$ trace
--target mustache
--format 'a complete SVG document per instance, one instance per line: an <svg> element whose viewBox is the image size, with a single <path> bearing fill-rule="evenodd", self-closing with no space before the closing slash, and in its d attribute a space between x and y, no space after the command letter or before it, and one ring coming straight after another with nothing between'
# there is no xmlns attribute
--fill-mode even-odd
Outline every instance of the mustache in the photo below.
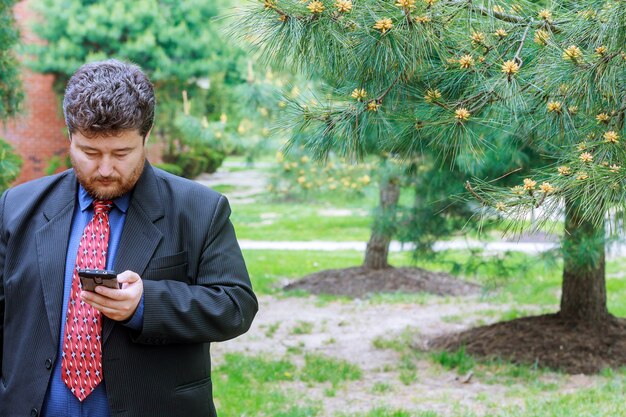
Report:
<svg viewBox="0 0 626 417"><path fill-rule="evenodd" d="M101 176L91 177L91 181L120 181L121 179L121 177L117 176L106 176L108 177Z"/></svg>

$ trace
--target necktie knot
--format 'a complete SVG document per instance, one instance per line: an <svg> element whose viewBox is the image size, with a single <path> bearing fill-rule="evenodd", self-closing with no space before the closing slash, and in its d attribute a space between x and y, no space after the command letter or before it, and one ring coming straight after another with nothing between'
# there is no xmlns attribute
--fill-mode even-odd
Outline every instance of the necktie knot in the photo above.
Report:
<svg viewBox="0 0 626 417"><path fill-rule="evenodd" d="M94 214L105 214L109 213L109 212L113 206L113 205L112 201L108 200L94 200L93 202L94 210Z"/></svg>

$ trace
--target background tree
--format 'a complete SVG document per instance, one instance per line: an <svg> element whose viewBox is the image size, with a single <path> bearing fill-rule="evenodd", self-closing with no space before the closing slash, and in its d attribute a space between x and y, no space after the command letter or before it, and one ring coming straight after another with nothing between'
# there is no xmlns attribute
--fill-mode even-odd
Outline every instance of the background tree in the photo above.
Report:
<svg viewBox="0 0 626 417"><path fill-rule="evenodd" d="M284 62L304 72L322 75L333 88L333 99L316 106L301 106L294 123L316 129L306 145L312 154L322 159L330 150L358 158L371 152L371 138L376 138L375 150L393 153L407 159L435 152L448 164L481 176L486 158L503 145L518 150L529 147L544 158L539 169L514 188L503 190L488 183L469 189L490 214L503 213L518 221L531 207L544 206L546 215L553 214L564 200L565 214L563 289L560 312L554 319L601 324L613 321L606 308L606 290L604 280L605 217L608 212L624 213L623 176L621 167L623 158L624 116L626 109L626 4L622 1L555 2L545 9L525 2L472 2L453 0L352 1L348 0L295 2L266 0L262 6L251 7L243 20L249 33L255 32L264 57L271 62Z"/></svg>
<svg viewBox="0 0 626 417"><path fill-rule="evenodd" d="M19 40L19 35L15 25L12 8L15 3L13 0L2 0L0 3L0 119L3 120L15 114L23 95L21 91L21 82L19 76L19 64L14 53L14 48Z"/></svg>
<svg viewBox="0 0 626 417"><path fill-rule="evenodd" d="M19 75L19 64L13 52L20 36L15 26L12 7L16 2L11 0L1 0L0 5L0 122L16 114L20 103L23 97ZM21 165L21 161L10 146L0 138L0 191L4 191L19 174Z"/></svg>
<svg viewBox="0 0 626 417"><path fill-rule="evenodd" d="M153 138L166 144L164 160L181 168L183 175L194 176L203 171L214 171L233 147L229 140L235 133L241 116L236 88L247 81L247 59L242 50L226 41L220 33L220 22L213 19L228 2L224 1L209 2L198 0L173 1L141 0L136 2L72 0L45 0L32 5L45 19L35 25L35 31L40 38L46 41L45 45L35 45L29 50L34 57L29 63L35 71L55 74L57 91L61 94L68 78L82 63L109 58L118 58L137 63L147 72L154 83L159 104ZM223 114L229 119L226 124Z"/></svg>
<svg viewBox="0 0 626 417"><path fill-rule="evenodd" d="M0 139L0 193L5 191L19 175L22 163L21 157L15 153L13 148L4 140Z"/></svg>
<svg viewBox="0 0 626 417"><path fill-rule="evenodd" d="M400 2L396 5L389 2L307 2L298 4L268 1L264 3L264 10L254 8L240 20L249 23L245 33L254 35L262 51L262 58L275 65L292 66L306 74L321 78L330 87L324 98L315 106L294 102L290 129L295 132L307 130L305 146L314 157L323 160L329 152L336 152L356 161L368 155L378 155L387 167L386 158L417 161L427 167L444 147L432 149L426 144L450 133L441 128L447 123L454 129L457 119L453 117L431 126L422 126L420 111L426 117L433 112L430 106L411 108L411 97L423 102L426 95L431 104L441 104L440 90L428 88L432 81L420 74L425 62L440 62L446 47L436 39L444 21L461 9L456 5L440 23L434 22L427 14L419 16L418 10L429 12L435 2ZM397 228L396 213L401 183L425 183L416 179L414 174L428 175L425 169L396 170L392 176L388 169L380 172L380 199L363 265L370 270L388 267L387 255L391 238L401 229L406 240L406 229ZM440 193L424 193L423 189L416 192L415 206L408 221L415 226L412 240L423 249L436 238L452 231L444 222L429 222L428 216L442 212L441 207L435 209L433 204L445 197ZM489 171L495 165L472 159L473 146L463 141L465 145L446 148L444 158L476 173ZM518 150L507 144L498 148L501 155L498 167L502 169L502 161L517 162ZM453 94L460 95L462 89L471 88L457 79ZM476 132L472 139L484 137L486 132ZM394 17L398 21L384 17L374 19L377 15ZM449 201L443 206L453 208ZM502 136L487 132L492 137ZM404 137L401 143L395 139ZM408 219L403 215L404 225Z"/></svg>

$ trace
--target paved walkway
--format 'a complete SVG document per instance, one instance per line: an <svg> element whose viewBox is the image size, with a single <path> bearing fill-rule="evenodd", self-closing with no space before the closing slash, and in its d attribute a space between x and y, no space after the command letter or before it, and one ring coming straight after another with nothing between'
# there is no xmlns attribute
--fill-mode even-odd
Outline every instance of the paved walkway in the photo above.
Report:
<svg viewBox="0 0 626 417"><path fill-rule="evenodd" d="M364 251L366 248L366 242L352 241L341 242L327 241L266 241L238 240L242 249L255 250L265 249L270 250L310 250L325 251L348 250ZM553 248L557 247L557 243L507 242L482 242L473 240L469 241L461 240L453 240L437 242L434 246L434 250L439 251L451 249L471 249L476 248L494 252L517 251L532 254L543 252ZM414 246L411 244L404 244L395 241L390 244L390 251L395 252L413 250Z"/></svg>
<svg viewBox="0 0 626 417"><path fill-rule="evenodd" d="M474 240L453 240L436 242L434 246L435 251L454 249L458 250L477 249L482 249L487 253L500 253L510 251L517 251L529 254L536 254L559 247L558 243L552 242L507 242L503 241L485 242ZM239 240L240 247L245 250L264 250L331 251L344 250L365 251L367 242L353 241L342 242L324 241L269 241ZM626 257L626 243L610 245L607 249L607 259ZM410 251L415 247L411 244L405 244L395 241L390 244L390 252Z"/></svg>

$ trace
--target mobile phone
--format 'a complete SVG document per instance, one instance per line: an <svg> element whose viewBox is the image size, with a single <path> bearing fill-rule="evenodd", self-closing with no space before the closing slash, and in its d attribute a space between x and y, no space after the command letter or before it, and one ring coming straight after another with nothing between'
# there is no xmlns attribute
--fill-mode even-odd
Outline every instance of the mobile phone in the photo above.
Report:
<svg viewBox="0 0 626 417"><path fill-rule="evenodd" d="M113 271L109 270L87 269L78 269L78 275L82 285L82 289L88 291L95 291L95 287L99 285L103 285L110 288L116 289L120 289L117 279L117 274Z"/></svg>

